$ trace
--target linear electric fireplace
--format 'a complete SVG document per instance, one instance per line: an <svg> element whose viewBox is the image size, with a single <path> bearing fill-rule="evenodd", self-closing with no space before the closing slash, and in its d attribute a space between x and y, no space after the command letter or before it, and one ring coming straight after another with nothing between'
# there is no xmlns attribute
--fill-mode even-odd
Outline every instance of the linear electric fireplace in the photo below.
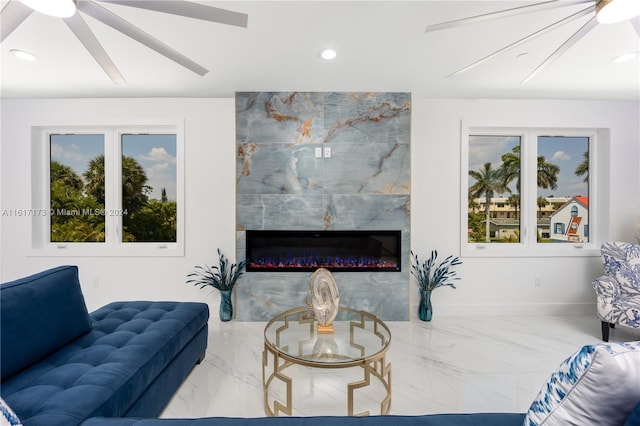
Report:
<svg viewBox="0 0 640 426"><path fill-rule="evenodd" d="M370 272L401 271L401 231L276 231L246 230L246 247L247 271L262 272L288 271L293 272L314 271L321 267L326 268L333 272L344 271L366 271Z"/></svg>

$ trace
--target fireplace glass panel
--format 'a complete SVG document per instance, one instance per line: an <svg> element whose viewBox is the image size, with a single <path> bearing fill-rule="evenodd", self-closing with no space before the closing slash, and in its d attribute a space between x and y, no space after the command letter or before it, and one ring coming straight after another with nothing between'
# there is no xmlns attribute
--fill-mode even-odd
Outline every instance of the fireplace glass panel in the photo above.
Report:
<svg viewBox="0 0 640 426"><path fill-rule="evenodd" d="M333 272L340 271L401 271L400 253L401 239L401 231L270 231L248 230L246 234L246 246L247 272L304 271L314 271L321 267L326 268Z"/></svg>

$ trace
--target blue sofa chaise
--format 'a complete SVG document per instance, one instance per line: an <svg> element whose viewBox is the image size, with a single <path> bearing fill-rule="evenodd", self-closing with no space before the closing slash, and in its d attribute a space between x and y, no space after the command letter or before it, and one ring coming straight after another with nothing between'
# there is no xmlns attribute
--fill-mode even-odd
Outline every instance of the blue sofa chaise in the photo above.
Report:
<svg viewBox="0 0 640 426"><path fill-rule="evenodd" d="M86 419L97 416L114 417L126 416L157 417L161 411L194 366L203 359L207 344L209 309L205 303L132 301L111 303L89 314L81 291L77 266L61 266L25 278L2 284L0 301L1 397L25 426L70 426L82 424Z"/></svg>

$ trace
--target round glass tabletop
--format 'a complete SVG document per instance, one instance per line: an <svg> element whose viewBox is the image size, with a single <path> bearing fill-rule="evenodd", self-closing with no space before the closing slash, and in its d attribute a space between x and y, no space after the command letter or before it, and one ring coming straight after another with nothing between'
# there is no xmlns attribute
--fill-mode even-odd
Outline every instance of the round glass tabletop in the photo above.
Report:
<svg viewBox="0 0 640 426"><path fill-rule="evenodd" d="M383 354L388 349L391 339L391 334L385 323L373 314L367 312L344 307L340 307L337 316L333 322L333 331L318 330L318 325L314 318L313 311L306 306L289 310L279 314L269 321L265 328L264 335L265 345L269 346L283 357L298 364L318 367L333 368L348 367L359 364Z"/></svg>

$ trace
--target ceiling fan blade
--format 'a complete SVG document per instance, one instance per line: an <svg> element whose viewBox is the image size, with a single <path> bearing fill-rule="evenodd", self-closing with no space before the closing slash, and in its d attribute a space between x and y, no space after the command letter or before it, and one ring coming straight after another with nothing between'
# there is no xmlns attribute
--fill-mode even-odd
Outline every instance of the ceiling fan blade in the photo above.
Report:
<svg viewBox="0 0 640 426"><path fill-rule="evenodd" d="M152 36L106 9L91 1L82 0L77 2L78 9L122 33L181 65L202 76L208 73L208 70Z"/></svg>
<svg viewBox="0 0 640 426"><path fill-rule="evenodd" d="M636 33L640 39L640 17L635 17L630 20L631 25L632 25L636 32Z"/></svg>
<svg viewBox="0 0 640 426"><path fill-rule="evenodd" d="M13 0L6 4L0 13L0 43L19 26L34 10L16 0Z"/></svg>
<svg viewBox="0 0 640 426"><path fill-rule="evenodd" d="M77 13L71 17L63 19L67 25L89 52L113 82L118 84L127 82L126 81L93 33L80 15Z"/></svg>
<svg viewBox="0 0 640 426"><path fill-rule="evenodd" d="M595 0L574 0L570 1L558 0L552 0L539 3L517 7L470 17L440 23L427 26L425 32L430 32L455 27L476 23L493 19L503 18L515 16L521 14L534 12L579 4L593 3L595 7Z"/></svg>
<svg viewBox="0 0 640 426"><path fill-rule="evenodd" d="M181 0L100 0L105 2L150 10L213 22L247 28L248 15L246 14L219 8Z"/></svg>
<svg viewBox="0 0 640 426"><path fill-rule="evenodd" d="M595 6L591 6L566 17L535 32L517 41L498 50L479 60L456 71L448 76L449 77L456 76L470 70L502 53L508 51L548 32L553 29L577 19L593 12Z"/></svg>
<svg viewBox="0 0 640 426"><path fill-rule="evenodd" d="M532 79L545 68L561 56L590 31L598 25L598 22L594 16L569 38L532 72L521 83L526 83Z"/></svg>

